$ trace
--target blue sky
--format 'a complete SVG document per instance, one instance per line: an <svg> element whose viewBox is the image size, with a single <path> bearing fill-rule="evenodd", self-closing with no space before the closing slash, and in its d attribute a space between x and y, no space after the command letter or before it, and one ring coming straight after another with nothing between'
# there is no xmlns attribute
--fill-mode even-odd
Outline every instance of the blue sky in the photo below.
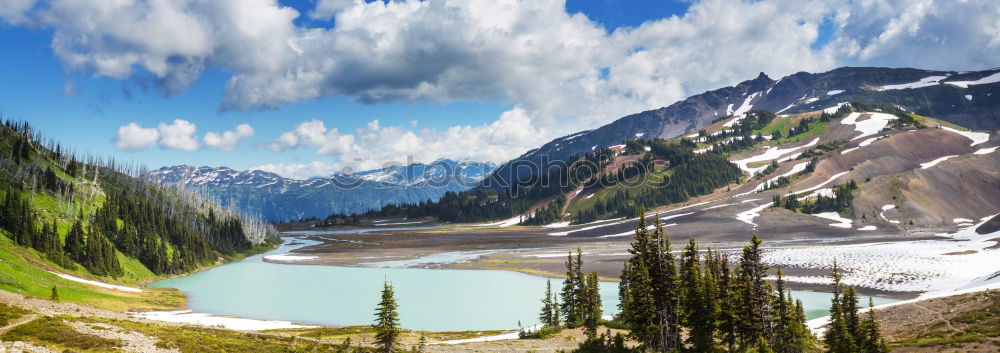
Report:
<svg viewBox="0 0 1000 353"><path fill-rule="evenodd" d="M152 168L180 164L258 168L296 177L328 174L346 165L364 169L409 156L428 162L436 158L467 158L502 162L557 136L602 125L628 113L659 107L700 91L749 79L762 70L776 77L798 71L820 71L843 65L916 66L951 69L987 68L1000 50L996 34L968 32L998 18L995 2L939 3L917 15L907 11L920 1L900 1L893 9L842 1L805 3L783 0L628 1L624 0L448 1L362 3L349 0L226 0L198 2L167 9L140 0L118 7L103 3L77 7L48 0L13 0L0 8L0 64L0 112L5 118L24 119L78 152L140 162ZM251 126L254 135L237 138L233 149L208 143L204 135L234 130L239 123ZM945 38L962 35L949 57L928 51L927 38ZM184 137L168 127L178 118L197 127ZM773 46L773 54L760 57L733 55ZM965 23L942 23L941 19L967 13ZM885 25L894 20L911 31L900 31ZM920 62L910 53L925 53Z"/></svg>

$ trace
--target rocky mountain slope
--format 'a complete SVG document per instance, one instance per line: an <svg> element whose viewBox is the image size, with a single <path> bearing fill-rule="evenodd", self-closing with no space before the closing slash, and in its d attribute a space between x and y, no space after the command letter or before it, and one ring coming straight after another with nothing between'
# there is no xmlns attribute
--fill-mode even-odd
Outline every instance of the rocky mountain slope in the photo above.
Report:
<svg viewBox="0 0 1000 353"><path fill-rule="evenodd" d="M437 199L449 191L462 191L474 186L494 168L492 163L464 162L442 159L429 164L418 163L402 166L393 166L347 174L339 173L330 177L301 180L285 178L273 173L258 170L238 171L224 167L206 167L180 166L164 167L148 173L149 177L158 182L171 185L179 185L202 192L227 206L233 206L243 211L261 215L269 221L282 221L313 217L321 218L333 213L358 213L389 204L418 202Z"/></svg>
<svg viewBox="0 0 1000 353"><path fill-rule="evenodd" d="M621 144L625 139L640 138L675 138L694 132L720 119L754 110L766 110L778 113L800 113L830 107L842 102L860 101L872 104L893 104L920 115L930 116L977 130L1000 129L1000 69L961 73L901 68L863 68L845 67L822 73L801 72L775 80L762 73L755 79L693 96L665 107L626 116L600 128L580 132L553 140L499 167L483 184L492 187L501 187L531 174L530 169L516 166L523 165L534 166L533 172L540 170L553 161L561 161L593 151L599 148Z"/></svg>

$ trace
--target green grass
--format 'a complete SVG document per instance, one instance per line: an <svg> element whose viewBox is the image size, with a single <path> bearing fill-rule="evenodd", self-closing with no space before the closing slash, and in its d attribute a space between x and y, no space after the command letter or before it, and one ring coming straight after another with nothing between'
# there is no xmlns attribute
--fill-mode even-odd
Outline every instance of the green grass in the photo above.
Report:
<svg viewBox="0 0 1000 353"><path fill-rule="evenodd" d="M42 299L49 298L53 285L58 287L61 301L70 303L85 304L116 311L124 311L136 309L146 309L157 310L178 308L185 306L185 298L179 291L171 289L146 289L140 293L121 292L67 280L45 270L49 269L58 270L74 276L93 279L106 282L117 282L109 278L96 278L88 274L84 268L78 266L75 272L62 269L46 260L43 255L34 250L16 246L6 235L0 235L0 272L6 275L0 278L0 290ZM125 280L119 280L117 284L124 284Z"/></svg>
<svg viewBox="0 0 1000 353"><path fill-rule="evenodd" d="M596 191L595 195L589 199L585 198L595 191L590 190L586 190L574 199L567 211L572 214L582 210L592 209L598 201L603 202L611 197L617 192L630 188L619 183L606 188L602 188ZM652 171L640 175L628 180L629 183L635 183L637 178L645 178L643 183L639 186L640 190L651 188L670 176L674 172L662 166L658 166Z"/></svg>
<svg viewBox="0 0 1000 353"><path fill-rule="evenodd" d="M42 317L16 327L4 334L0 339L7 341L24 341L57 346L61 348L76 349L93 352L103 352L110 351L122 345L120 341L107 339L97 336L78 332L58 318L48 317Z"/></svg>
<svg viewBox="0 0 1000 353"><path fill-rule="evenodd" d="M240 332L220 329L207 328L198 326L164 326L119 320L98 318L82 318L81 321L104 323L120 327L124 329L141 333L158 339L157 346L170 349L177 349L184 353L221 352L275 353L294 352L338 352L340 347L329 344L319 344L304 340L298 340L294 337L255 333Z"/></svg>
<svg viewBox="0 0 1000 353"><path fill-rule="evenodd" d="M893 346L902 347L912 346L921 347L932 347L936 346L957 347L970 343L981 343L988 344L992 341L995 345L1000 335L1000 291L994 291L983 294L989 296L989 306L964 312L951 319L952 325L959 325L959 330L940 329L944 326L938 323L928 326L931 330L911 339L897 342Z"/></svg>
<svg viewBox="0 0 1000 353"><path fill-rule="evenodd" d="M17 320L29 312L25 310L18 307L11 306L4 304L0 304L0 326L5 326Z"/></svg>

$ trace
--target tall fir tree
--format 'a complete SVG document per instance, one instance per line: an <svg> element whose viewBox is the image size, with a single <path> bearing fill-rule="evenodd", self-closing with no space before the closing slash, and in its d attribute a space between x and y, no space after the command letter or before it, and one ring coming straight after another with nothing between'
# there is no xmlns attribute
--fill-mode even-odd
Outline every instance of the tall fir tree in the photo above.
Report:
<svg viewBox="0 0 1000 353"><path fill-rule="evenodd" d="M861 323L861 335L858 348L861 353L888 353L889 349L883 338L881 337L880 326L877 321L875 313L873 300L869 297L868 310L864 319Z"/></svg>
<svg viewBox="0 0 1000 353"><path fill-rule="evenodd" d="M740 336L740 342L743 347L749 348L756 343L757 338L762 337L767 341L772 335L772 323L770 305L772 296L770 286L766 281L768 266L762 262L760 245L761 241L755 232L749 244L744 247L739 262L737 279L739 307L737 325L737 331Z"/></svg>
<svg viewBox="0 0 1000 353"><path fill-rule="evenodd" d="M562 302L561 305L561 312L563 316L563 321L567 327L571 328L576 327L580 319L578 308L577 288L577 284L576 260L573 256L572 252L569 252L565 264L567 272L560 294Z"/></svg>
<svg viewBox="0 0 1000 353"><path fill-rule="evenodd" d="M843 294L843 286L841 282L842 278L838 265L834 262L832 273L833 282L832 286L833 292L833 296L831 300L830 319L824 337L824 342L828 353L851 353L856 352L856 348L854 344L854 340L848 328L845 317L842 298Z"/></svg>
<svg viewBox="0 0 1000 353"><path fill-rule="evenodd" d="M69 258L78 263L83 263L86 255L86 246L84 236L84 232L82 227L82 223L78 218L73 224L70 231L67 235L64 250Z"/></svg>
<svg viewBox="0 0 1000 353"><path fill-rule="evenodd" d="M401 331L399 327L399 322L397 302L394 297L394 291L392 285L385 281L381 296L381 300L376 309L374 330L375 334L376 346L379 352L390 353L395 351Z"/></svg>
<svg viewBox="0 0 1000 353"><path fill-rule="evenodd" d="M546 290L542 301L542 307L539 316L539 321L545 326L558 326L558 310L554 301L555 297L551 289L551 280L547 280L546 285Z"/></svg>
<svg viewBox="0 0 1000 353"><path fill-rule="evenodd" d="M585 279L584 289L582 297L582 319L588 338L596 338L597 328L601 321L602 317L602 311L600 294L599 289L599 278L596 271L592 271Z"/></svg>

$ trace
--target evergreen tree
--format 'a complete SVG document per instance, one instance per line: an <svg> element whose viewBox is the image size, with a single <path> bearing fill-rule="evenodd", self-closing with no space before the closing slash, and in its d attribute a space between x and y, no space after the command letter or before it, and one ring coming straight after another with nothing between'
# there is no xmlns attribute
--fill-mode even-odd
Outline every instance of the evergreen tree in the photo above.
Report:
<svg viewBox="0 0 1000 353"><path fill-rule="evenodd" d="M398 339L401 334L397 309L397 304L394 295L393 287L385 281L381 296L381 300L376 309L376 318L374 327L376 344L378 350L384 353L390 353L395 351Z"/></svg>
<svg viewBox="0 0 1000 353"><path fill-rule="evenodd" d="M570 252L565 263L567 270L566 275L560 295L562 300L561 307L561 312L564 318L563 321L567 327L571 328L576 327L580 319L578 308L577 287L577 282L576 261Z"/></svg>
<svg viewBox="0 0 1000 353"><path fill-rule="evenodd" d="M714 341L716 313L714 299L709 297L710 293L706 292L706 280L702 276L698 246L694 239L690 238L688 244L685 248L681 259L680 282L680 304L683 309L683 321L689 332L687 342L690 346L690 352L711 352L715 347ZM705 273L711 278L710 271Z"/></svg>
<svg viewBox="0 0 1000 353"><path fill-rule="evenodd" d="M57 302L60 300L58 290L56 286L53 286L51 289L50 300L57 301Z"/></svg>
<svg viewBox="0 0 1000 353"><path fill-rule="evenodd" d="M86 255L86 248L83 229L81 221L78 219L73 224L70 231L67 235L64 250L68 257L72 260L78 263L83 263Z"/></svg>
<svg viewBox="0 0 1000 353"><path fill-rule="evenodd" d="M889 349L881 335L880 328L875 315L874 305L872 299L869 297L868 311L866 317L861 323L861 334L858 347L861 353L888 353Z"/></svg>
<svg viewBox="0 0 1000 353"><path fill-rule="evenodd" d="M772 336L772 324L770 303L772 302L770 285L766 281L768 266L761 261L760 240L755 232L749 244L744 247L739 263L737 280L739 308L737 320L737 331L743 347L751 347L759 336L767 340Z"/></svg>
<svg viewBox="0 0 1000 353"><path fill-rule="evenodd" d="M597 327L600 323L602 318L602 311L598 275L596 271L592 271L586 278L581 304L583 325L586 329L587 336L591 338L595 337L597 332Z"/></svg>
<svg viewBox="0 0 1000 353"><path fill-rule="evenodd" d="M839 269L835 261L832 272L833 282L832 288L833 290L833 297L831 301L830 318L824 338L824 342L828 353L849 353L856 352L856 348L854 345L854 339L851 335L846 322L843 307L842 297L843 293L843 286L841 283L841 275Z"/></svg>
<svg viewBox="0 0 1000 353"><path fill-rule="evenodd" d="M542 300L542 308L539 317L539 321L545 326L558 326L558 315L556 305L554 302L555 296L551 289L551 280L547 280L545 295Z"/></svg>

